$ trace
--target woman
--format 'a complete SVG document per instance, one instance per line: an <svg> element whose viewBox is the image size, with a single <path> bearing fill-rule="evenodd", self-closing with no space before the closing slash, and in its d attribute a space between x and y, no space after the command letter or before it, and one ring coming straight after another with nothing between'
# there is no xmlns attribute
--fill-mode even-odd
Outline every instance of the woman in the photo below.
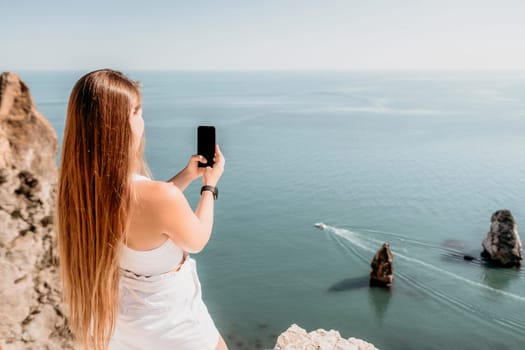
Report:
<svg viewBox="0 0 525 350"><path fill-rule="evenodd" d="M144 126L139 85L121 73L110 69L103 69L86 74L73 86L68 105L59 172L56 216L61 270L64 298L69 311L70 328L85 349L179 349L186 350L227 349L203 301L195 261L188 253L199 253L208 242L212 231L215 190L224 168L225 161L217 145L213 167L199 168L197 162L207 163L203 157L196 155L191 157L187 166L167 182L153 181L144 158ZM194 213L182 192L189 184L200 176L205 187Z"/></svg>

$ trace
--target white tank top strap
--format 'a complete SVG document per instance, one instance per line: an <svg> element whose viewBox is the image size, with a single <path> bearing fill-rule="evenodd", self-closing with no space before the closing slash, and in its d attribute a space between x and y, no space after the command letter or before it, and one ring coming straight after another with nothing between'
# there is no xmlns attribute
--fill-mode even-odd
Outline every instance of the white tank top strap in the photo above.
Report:
<svg viewBox="0 0 525 350"><path fill-rule="evenodd" d="M148 177L147 176L136 173L132 173L132 179L133 181L148 180L153 180Z"/></svg>

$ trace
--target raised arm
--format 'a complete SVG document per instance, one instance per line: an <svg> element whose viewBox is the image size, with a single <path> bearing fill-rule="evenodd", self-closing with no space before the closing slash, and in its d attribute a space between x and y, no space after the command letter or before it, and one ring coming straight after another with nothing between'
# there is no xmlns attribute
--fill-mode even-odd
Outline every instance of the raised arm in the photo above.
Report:
<svg viewBox="0 0 525 350"><path fill-rule="evenodd" d="M178 173L167 181L167 182L171 183L176 186L182 191L186 189L188 185L196 179L204 174L204 168L198 168L198 162L206 162L205 156L197 155L192 155L187 165Z"/></svg>
<svg viewBox="0 0 525 350"><path fill-rule="evenodd" d="M209 240L211 235L213 226L214 204L213 192L207 191L202 192L200 200L194 213L186 198L179 187L169 183L159 183L157 201L155 206L157 210L156 214L159 223L162 229L173 241L184 249L191 253L198 253L205 247ZM202 168L203 172L203 185L216 186L224 170L225 161L218 146L216 146L216 153L214 159L215 163L213 167Z"/></svg>

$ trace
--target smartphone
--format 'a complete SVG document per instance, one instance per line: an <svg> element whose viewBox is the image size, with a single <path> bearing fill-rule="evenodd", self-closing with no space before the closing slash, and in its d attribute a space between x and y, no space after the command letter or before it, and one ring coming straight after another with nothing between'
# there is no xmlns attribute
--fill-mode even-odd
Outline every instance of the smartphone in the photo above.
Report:
<svg viewBox="0 0 525 350"><path fill-rule="evenodd" d="M208 162L206 164L199 162L198 167L202 167L213 166L214 162L213 160L215 153L216 138L215 127L213 126L198 126L197 133L197 154L204 156Z"/></svg>

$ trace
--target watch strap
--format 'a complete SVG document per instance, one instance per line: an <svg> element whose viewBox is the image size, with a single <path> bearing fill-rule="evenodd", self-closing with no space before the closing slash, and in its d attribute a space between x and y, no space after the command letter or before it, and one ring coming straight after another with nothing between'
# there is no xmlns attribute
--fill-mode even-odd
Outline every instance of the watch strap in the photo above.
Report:
<svg viewBox="0 0 525 350"><path fill-rule="evenodd" d="M213 196L214 200L217 200L218 196L218 188L215 186L205 185L201 187L200 195L201 193L201 196L204 191L209 191L213 193Z"/></svg>

